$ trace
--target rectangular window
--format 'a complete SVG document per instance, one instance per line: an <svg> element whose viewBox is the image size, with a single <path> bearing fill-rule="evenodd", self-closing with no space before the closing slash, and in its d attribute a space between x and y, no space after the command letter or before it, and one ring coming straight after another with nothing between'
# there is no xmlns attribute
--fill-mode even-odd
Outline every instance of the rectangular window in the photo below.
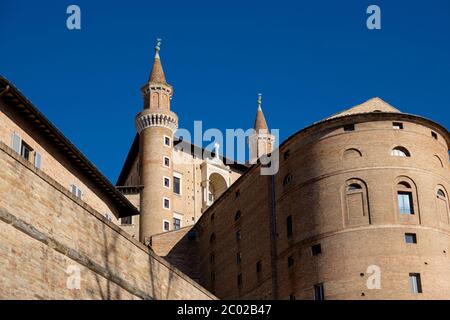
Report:
<svg viewBox="0 0 450 320"><path fill-rule="evenodd" d="M169 231L170 229L170 222L166 220L163 220L163 231Z"/></svg>
<svg viewBox="0 0 450 320"><path fill-rule="evenodd" d="M72 194L76 197L81 199L82 195L82 192L81 191L76 185L72 184L70 189Z"/></svg>
<svg viewBox="0 0 450 320"><path fill-rule="evenodd" d="M257 273L261 273L262 271L262 261L260 260L261 261L257 261L256 266L256 271Z"/></svg>
<svg viewBox="0 0 450 320"><path fill-rule="evenodd" d="M286 218L287 232L287 237L290 238L292 237L293 233L292 220L292 216L290 215Z"/></svg>
<svg viewBox="0 0 450 320"><path fill-rule="evenodd" d="M317 300L325 300L324 291L324 287L322 283L321 283L314 285L314 299Z"/></svg>
<svg viewBox="0 0 450 320"><path fill-rule="evenodd" d="M355 125L353 124L348 124L350 125L345 125L344 127L344 131L346 132L350 132L355 130Z"/></svg>
<svg viewBox="0 0 450 320"><path fill-rule="evenodd" d="M21 146L22 142L21 138L18 134L14 133L12 135L12 144L11 146L14 151L19 154L21 153Z"/></svg>
<svg viewBox="0 0 450 320"><path fill-rule="evenodd" d="M166 209L170 209L170 200L167 198L163 198L163 207Z"/></svg>
<svg viewBox="0 0 450 320"><path fill-rule="evenodd" d="M164 162L163 162L165 167L170 167L170 158L165 156L164 158Z"/></svg>
<svg viewBox="0 0 450 320"><path fill-rule="evenodd" d="M311 247L311 251L313 256L315 256L321 254L321 244L317 244L312 246Z"/></svg>
<svg viewBox="0 0 450 320"><path fill-rule="evenodd" d="M211 281L214 282L215 280L215 272L211 272L210 277L211 277Z"/></svg>
<svg viewBox="0 0 450 320"><path fill-rule="evenodd" d="M238 274L237 278L237 282L238 288L242 288L242 274Z"/></svg>
<svg viewBox="0 0 450 320"><path fill-rule="evenodd" d="M236 241L240 241L241 239L241 233L239 229L237 232L236 230Z"/></svg>
<svg viewBox="0 0 450 320"><path fill-rule="evenodd" d="M163 177L163 183L165 188L170 188L170 179L167 177Z"/></svg>
<svg viewBox="0 0 450 320"><path fill-rule="evenodd" d="M417 242L417 238L415 233L405 233L405 242L407 243L416 244Z"/></svg>
<svg viewBox="0 0 450 320"><path fill-rule="evenodd" d="M129 217L125 217L121 218L121 224L124 225L131 225L132 223L132 216L127 216Z"/></svg>
<svg viewBox="0 0 450 320"><path fill-rule="evenodd" d="M25 159L29 161L30 159L30 155L32 151L31 147L22 141L21 150L20 155Z"/></svg>
<svg viewBox="0 0 450 320"><path fill-rule="evenodd" d="M398 194L398 202L399 210L400 214L414 214L413 208L412 204L413 204L412 198L412 194L411 192L407 192L399 191Z"/></svg>
<svg viewBox="0 0 450 320"><path fill-rule="evenodd" d="M410 273L409 275L409 279L411 292L415 294L422 293L422 291L421 278L419 273Z"/></svg>
<svg viewBox="0 0 450 320"><path fill-rule="evenodd" d="M293 301L297 299L296 298L294 294L290 294L289 299L289 300Z"/></svg>
<svg viewBox="0 0 450 320"><path fill-rule="evenodd" d="M173 230L177 230L181 228L181 220L178 218L173 218Z"/></svg>
<svg viewBox="0 0 450 320"><path fill-rule="evenodd" d="M403 123L399 122L393 122L393 129L400 130L404 129L403 128Z"/></svg>
<svg viewBox="0 0 450 320"><path fill-rule="evenodd" d="M288 259L288 266L289 268L293 266L294 264L294 258L293 256L289 256Z"/></svg>
<svg viewBox="0 0 450 320"><path fill-rule="evenodd" d="M37 152L35 152L34 164L36 168L41 169L41 155Z"/></svg>
<svg viewBox="0 0 450 320"><path fill-rule="evenodd" d="M169 146L170 147L171 145L171 141L170 137L166 136L164 136L164 142L165 146Z"/></svg>
<svg viewBox="0 0 450 320"><path fill-rule="evenodd" d="M181 178L176 176L174 176L173 179L173 192L178 195L182 194L181 193Z"/></svg>
<svg viewBox="0 0 450 320"><path fill-rule="evenodd" d="M431 134L433 138L437 140L438 138L437 133L436 133L432 131Z"/></svg>
<svg viewBox="0 0 450 320"><path fill-rule="evenodd" d="M239 265L241 263L241 259L242 257L240 252L239 251L236 255L236 263Z"/></svg>

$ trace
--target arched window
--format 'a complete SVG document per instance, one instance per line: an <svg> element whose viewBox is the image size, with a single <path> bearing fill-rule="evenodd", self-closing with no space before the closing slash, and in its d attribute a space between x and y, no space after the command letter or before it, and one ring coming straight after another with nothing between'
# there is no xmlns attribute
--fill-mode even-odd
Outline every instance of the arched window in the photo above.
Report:
<svg viewBox="0 0 450 320"><path fill-rule="evenodd" d="M213 244L215 241L216 237L214 233L212 233L210 237L210 241L209 239L210 244Z"/></svg>
<svg viewBox="0 0 450 320"><path fill-rule="evenodd" d="M443 190L442 189L438 189L437 193L437 197L438 196L445 198L446 198L446 196Z"/></svg>
<svg viewBox="0 0 450 320"><path fill-rule="evenodd" d="M234 221L238 221L240 219L241 215L241 211L239 209L235 214Z"/></svg>
<svg viewBox="0 0 450 320"><path fill-rule="evenodd" d="M392 156L405 157L410 157L410 153L406 148L402 147L396 147L392 149L391 154Z"/></svg>
<svg viewBox="0 0 450 320"><path fill-rule="evenodd" d="M449 205L446 192L444 188L442 188L444 187L439 185L437 190L436 193L436 205L437 213L439 217L439 219L442 223L449 224Z"/></svg>
<svg viewBox="0 0 450 320"><path fill-rule="evenodd" d="M435 155L434 154L433 160L434 158L434 162L437 166L441 167L445 167L443 165L443 163L439 156Z"/></svg>
<svg viewBox="0 0 450 320"><path fill-rule="evenodd" d="M413 192L411 184L412 183L402 180L397 183L397 198L399 213L401 214L410 215L414 215L415 211L414 206Z"/></svg>
<svg viewBox="0 0 450 320"><path fill-rule="evenodd" d="M355 148L352 148L345 150L343 155L343 159L346 160L352 160L357 159L361 157L362 157L362 153L357 149Z"/></svg>
<svg viewBox="0 0 450 320"><path fill-rule="evenodd" d="M351 179L346 182L343 197L344 197L345 209L346 211L344 215L346 225L353 226L370 224L371 223L369 207L366 184L362 180L358 179Z"/></svg>
<svg viewBox="0 0 450 320"><path fill-rule="evenodd" d="M292 175L291 174L287 174L283 179L283 186L285 186L291 183L292 179Z"/></svg>

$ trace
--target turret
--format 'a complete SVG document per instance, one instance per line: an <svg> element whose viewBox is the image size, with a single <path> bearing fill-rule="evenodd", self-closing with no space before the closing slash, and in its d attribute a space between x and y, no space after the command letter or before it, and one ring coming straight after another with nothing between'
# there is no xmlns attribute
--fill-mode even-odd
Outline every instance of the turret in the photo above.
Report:
<svg viewBox="0 0 450 320"><path fill-rule="evenodd" d="M262 109L262 94L259 92L257 102L257 111L254 126L254 132L249 138L250 163L255 163L260 157L273 151L273 146L275 138L272 134L269 133L269 129L265 118Z"/></svg>

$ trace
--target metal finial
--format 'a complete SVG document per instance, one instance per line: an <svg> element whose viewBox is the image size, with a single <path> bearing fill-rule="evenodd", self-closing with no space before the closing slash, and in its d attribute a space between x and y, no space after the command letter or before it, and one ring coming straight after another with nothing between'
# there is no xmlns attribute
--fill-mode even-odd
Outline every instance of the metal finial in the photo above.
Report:
<svg viewBox="0 0 450 320"><path fill-rule="evenodd" d="M260 93L258 93L258 100L257 98L258 109L261 109L262 103L262 94Z"/></svg>
<svg viewBox="0 0 450 320"><path fill-rule="evenodd" d="M155 48L156 51L160 51L161 47L161 43L162 39L160 38L155 39L157 40Z"/></svg>

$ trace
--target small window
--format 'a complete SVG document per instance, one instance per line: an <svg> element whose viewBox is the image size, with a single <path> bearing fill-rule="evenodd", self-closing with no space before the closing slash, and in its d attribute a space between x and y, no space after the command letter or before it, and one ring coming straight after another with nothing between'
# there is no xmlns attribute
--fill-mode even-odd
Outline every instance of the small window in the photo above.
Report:
<svg viewBox="0 0 450 320"><path fill-rule="evenodd" d="M292 293L289 295L289 300L291 301L295 301L296 299L295 295Z"/></svg>
<svg viewBox="0 0 450 320"><path fill-rule="evenodd" d="M170 179L168 177L164 177L163 180L164 187L169 188L170 188Z"/></svg>
<svg viewBox="0 0 450 320"><path fill-rule="evenodd" d="M409 275L409 279L411 292L415 294L422 293L422 289L421 278L419 273L410 273Z"/></svg>
<svg viewBox="0 0 450 320"><path fill-rule="evenodd" d="M71 187L71 193L76 197L81 199L82 195L82 192L76 185L72 184Z"/></svg>
<svg viewBox="0 0 450 320"><path fill-rule="evenodd" d="M215 242L216 238L215 234L213 232L210 236L209 242L211 243L209 244L213 244Z"/></svg>
<svg viewBox="0 0 450 320"><path fill-rule="evenodd" d="M291 256L289 256L287 262L288 262L288 266L289 268L293 266L294 264L294 258L291 254Z"/></svg>
<svg viewBox="0 0 450 320"><path fill-rule="evenodd" d="M241 263L242 257L240 252L239 251L236 255L236 264L240 265L239 264Z"/></svg>
<svg viewBox="0 0 450 320"><path fill-rule="evenodd" d="M415 233L405 233L405 242L407 243L416 244L417 242L417 237Z"/></svg>
<svg viewBox="0 0 450 320"><path fill-rule="evenodd" d="M173 179L173 192L178 195L182 194L181 193L181 178L179 177L174 176Z"/></svg>
<svg viewBox="0 0 450 320"><path fill-rule="evenodd" d="M242 274L238 274L237 278L237 282L238 288L241 288L242 286Z"/></svg>
<svg viewBox="0 0 450 320"><path fill-rule="evenodd" d="M210 263L213 264L214 264L215 260L215 256L214 253L211 253L210 256Z"/></svg>
<svg viewBox="0 0 450 320"><path fill-rule="evenodd" d="M21 153L20 153L23 158L29 161L30 159L30 155L32 151L32 148L28 145L22 140L21 151Z"/></svg>
<svg viewBox="0 0 450 320"><path fill-rule="evenodd" d="M170 200L167 198L163 198L163 207L166 209L170 209Z"/></svg>
<svg viewBox="0 0 450 320"><path fill-rule="evenodd" d="M240 192L238 189L235 193L235 198L239 198L240 194Z"/></svg>
<svg viewBox="0 0 450 320"><path fill-rule="evenodd" d="M400 214L414 214L413 204L412 193L410 192L399 191L398 194L398 202L399 210Z"/></svg>
<svg viewBox="0 0 450 320"><path fill-rule="evenodd" d="M287 160L289 158L290 154L290 150L286 150L283 154L284 161L285 160Z"/></svg>
<svg viewBox="0 0 450 320"><path fill-rule="evenodd" d="M290 215L286 218L287 232L287 237L290 238L292 237L293 233L292 216Z"/></svg>
<svg viewBox="0 0 450 320"><path fill-rule="evenodd" d="M393 129L400 130L404 129L403 128L403 123L399 122L393 122Z"/></svg>
<svg viewBox="0 0 450 320"><path fill-rule="evenodd" d="M438 138L437 133L432 131L431 134L432 138L436 139L437 141Z"/></svg>
<svg viewBox="0 0 450 320"><path fill-rule="evenodd" d="M239 229L237 232L236 230L236 241L240 241L241 239L241 233Z"/></svg>
<svg viewBox="0 0 450 320"><path fill-rule="evenodd" d="M214 221L215 215L213 212L210 217L210 220L213 221Z"/></svg>
<svg viewBox="0 0 450 320"><path fill-rule="evenodd" d="M173 220L173 230L179 230L181 227L181 219L177 218L174 217Z"/></svg>
<svg viewBox="0 0 450 320"><path fill-rule="evenodd" d="M311 251L313 256L315 256L321 254L322 250L321 252L321 244L317 244L312 246L311 247Z"/></svg>
<svg viewBox="0 0 450 320"><path fill-rule="evenodd" d="M261 273L262 271L262 262L260 259L258 262L257 260L256 267L256 271L257 273Z"/></svg>
<svg viewBox="0 0 450 320"><path fill-rule="evenodd" d="M342 128L344 128L344 132L350 132L355 130L355 125L353 124L349 124L347 125L346 125Z"/></svg>
<svg viewBox="0 0 450 320"><path fill-rule="evenodd" d="M170 167L170 158L168 157L164 157L164 166L166 167Z"/></svg>
<svg viewBox="0 0 450 320"><path fill-rule="evenodd" d="M234 221L238 221L241 217L241 212L242 211L238 210L235 215Z"/></svg>
<svg viewBox="0 0 450 320"><path fill-rule="evenodd" d="M214 282L215 280L215 272L211 272L210 277L211 277L211 281Z"/></svg>
<svg viewBox="0 0 450 320"><path fill-rule="evenodd" d="M284 177L283 182L283 186L285 186L291 183L292 179L292 175L290 174L288 174Z"/></svg>
<svg viewBox="0 0 450 320"><path fill-rule="evenodd" d="M169 231L170 229L170 222L166 220L163 220L163 231Z"/></svg>
<svg viewBox="0 0 450 320"><path fill-rule="evenodd" d="M127 216L129 217L122 217L121 220L121 224L124 225L131 225L132 223L132 216Z"/></svg>
<svg viewBox="0 0 450 320"><path fill-rule="evenodd" d="M165 146L169 146L170 148L171 144L171 140L170 137L165 136L164 138L164 142Z"/></svg>
<svg viewBox="0 0 450 320"><path fill-rule="evenodd" d="M446 198L446 196L443 190L441 189L440 188L437 192L437 196L439 197Z"/></svg>
<svg viewBox="0 0 450 320"><path fill-rule="evenodd" d="M321 283L314 285L314 299L317 300L325 300L324 289L324 287L322 283Z"/></svg>
<svg viewBox="0 0 450 320"><path fill-rule="evenodd" d="M397 147L393 149L392 148L391 154L392 156L403 157L410 157L410 153L409 152L406 148L402 147Z"/></svg>

